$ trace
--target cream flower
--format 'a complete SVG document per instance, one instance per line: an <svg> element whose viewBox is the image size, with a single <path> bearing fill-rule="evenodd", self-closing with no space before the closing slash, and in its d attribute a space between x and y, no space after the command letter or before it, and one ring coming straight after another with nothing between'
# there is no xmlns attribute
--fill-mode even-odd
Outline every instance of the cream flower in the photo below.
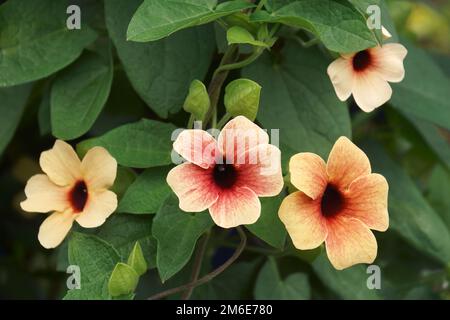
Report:
<svg viewBox="0 0 450 320"><path fill-rule="evenodd" d="M390 99L392 94L392 90L388 82L399 82L403 80L405 72L403 62L408 50L403 45L396 43L389 43L382 46L378 46L355 53L351 54L343 54L328 66L327 72L331 80L338 98L342 101L346 100L353 94L356 103L364 112L370 112L382 105ZM383 35L385 39L390 37L389 32L383 28Z"/></svg>
<svg viewBox="0 0 450 320"><path fill-rule="evenodd" d="M381 175L372 173L369 160L363 151L356 146L347 138L341 136L335 144L326 163L318 155L311 153L300 153L293 156L290 161L289 166L291 177L291 182L299 191L293 193L284 199L279 210L279 217L286 227L295 247L302 250L314 249L325 242L327 254L333 266L340 270L358 263L372 263L377 255L377 243L375 237L370 229L381 231L387 230L389 223L387 206L388 186L386 179Z"/></svg>
<svg viewBox="0 0 450 320"><path fill-rule="evenodd" d="M81 162L72 147L64 141L57 140L52 149L41 153L40 160L40 165L45 174L37 174L30 178L25 188L26 200L21 203L21 207L24 211L33 212L54 212L41 224L38 236L40 243L46 248L54 248L62 242L70 230L75 219L82 227L89 228L97 227L103 224L108 217L114 212L117 206L117 199L116 194L108 190L113 184L116 177L117 162L103 147L95 147L89 150Z"/></svg>
<svg viewBox="0 0 450 320"><path fill-rule="evenodd" d="M283 186L283 180L281 170L281 154L278 148L270 144L268 134L251 121L241 115L227 123L221 132L217 141L208 133L202 130L185 130L179 135L174 143L174 150L189 162L177 166L168 173L167 182L179 199L179 205L182 210L188 212L200 212L208 209L214 222L224 228L229 228L244 224L254 224L260 216L261 206L258 197L269 197L279 194Z"/></svg>

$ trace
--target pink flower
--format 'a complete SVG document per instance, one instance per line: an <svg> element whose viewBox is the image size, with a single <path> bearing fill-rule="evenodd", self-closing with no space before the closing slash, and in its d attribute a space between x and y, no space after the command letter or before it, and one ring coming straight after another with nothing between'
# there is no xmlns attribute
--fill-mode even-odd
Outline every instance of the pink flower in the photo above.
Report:
<svg viewBox="0 0 450 320"><path fill-rule="evenodd" d="M403 80L405 72L403 62L408 50L403 45L396 43L389 43L383 45L367 49L356 53L348 54L343 54L329 65L327 71L338 97L341 101L345 101L353 94L356 103L364 112L370 112L382 105L390 99L392 94L392 90L388 82L399 82ZM388 32L384 29L382 34L386 37L390 36Z"/></svg>
<svg viewBox="0 0 450 320"><path fill-rule="evenodd" d="M227 123L216 140L208 132L201 130L185 130L177 138L173 145L175 151L188 161L173 168L167 176L167 182L179 199L179 205L182 210L188 212L200 212L208 209L214 222L225 229L245 224L254 224L260 216L261 206L258 197L269 197L279 194L283 186L283 180L281 170L281 156L278 148L270 144L268 134L244 116L239 116Z"/></svg>
<svg viewBox="0 0 450 320"><path fill-rule="evenodd" d="M325 242L327 254L333 266L340 270L358 263L372 263L377 255L377 243L375 237L370 229L381 231L387 230L389 223L387 206L388 186L386 179L381 175L372 173L369 160L363 151L356 146L347 138L341 137L337 141L331 151L327 163L318 155L311 153L300 153L293 156L290 161L289 166L291 182L299 191L292 193L282 201L279 211L279 217L285 225L295 247L302 250L314 249Z"/></svg>

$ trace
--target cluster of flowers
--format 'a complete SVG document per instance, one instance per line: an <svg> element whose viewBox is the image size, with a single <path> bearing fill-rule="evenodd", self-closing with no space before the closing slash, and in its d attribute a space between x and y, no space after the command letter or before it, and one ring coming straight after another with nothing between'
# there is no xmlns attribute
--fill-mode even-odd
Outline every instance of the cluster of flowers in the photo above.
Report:
<svg viewBox="0 0 450 320"><path fill-rule="evenodd" d="M384 231L388 228L389 220L387 207L388 185L384 177L371 172L370 162L365 153L345 137L340 137L335 143L326 162L318 155L311 153L299 153L291 157L289 164L290 182L298 190L285 197L277 213L284 224L296 248L303 250L316 248L325 242L326 251L332 265L337 269L343 269L358 263L372 263L377 255L377 242L371 230ZM179 199L179 207L185 212L200 212L208 210L215 224L223 228L255 223L261 215L260 197L271 197L280 194L284 186L280 150L269 142L269 135L254 123L241 115L226 124L216 139L206 131L194 129L181 132L174 143L172 148L187 161L175 167L167 175L167 182ZM58 139L53 148L41 154L40 165L45 174L32 176L25 187L26 200L21 203L23 210L33 212L53 212L40 227L38 238L43 247L53 248L59 245L68 233L74 221L87 228L99 227L117 208L117 197L110 189L116 177L117 161L102 147L93 147L81 161L71 146ZM338 97L343 101L353 94L356 102L364 111L370 111L387 101L391 95L392 91L387 81L400 81L404 75L403 65L406 49L399 44L387 44L350 55L344 55L329 66L328 71Z"/></svg>

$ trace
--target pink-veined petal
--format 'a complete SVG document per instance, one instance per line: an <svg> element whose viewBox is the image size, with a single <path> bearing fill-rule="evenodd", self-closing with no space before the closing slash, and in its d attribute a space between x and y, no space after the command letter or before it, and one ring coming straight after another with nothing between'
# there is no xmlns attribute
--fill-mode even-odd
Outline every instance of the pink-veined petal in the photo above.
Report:
<svg viewBox="0 0 450 320"><path fill-rule="evenodd" d="M267 197L270 196L274 196L280 193L284 184L281 167L281 151L276 147L269 144L261 144L254 148L248 150L244 157L246 159L245 164L237 165L238 177L237 186L243 187L247 187L254 191L259 196Z"/></svg>
<svg viewBox="0 0 450 320"><path fill-rule="evenodd" d="M379 174L369 174L358 178L351 183L348 189L345 193L346 203L343 215L355 218L361 221L371 229L379 231L386 231L389 225L388 206L388 184L385 178Z"/></svg>
<svg viewBox="0 0 450 320"><path fill-rule="evenodd" d="M204 169L191 163L185 163L175 167L168 173L167 182L179 199L179 205L182 210L188 212L200 212L210 207L218 199L218 190L214 183L213 178L212 169Z"/></svg>
<svg viewBox="0 0 450 320"><path fill-rule="evenodd" d="M228 190L222 190L217 200L209 209L212 218L215 224L223 228L232 228L240 225L253 224L258 220L261 212L261 204L256 194L248 188L235 187Z"/></svg>
<svg viewBox="0 0 450 320"><path fill-rule="evenodd" d="M374 235L366 225L358 219L350 218L338 215L334 218L327 220L328 235L325 241L327 254L331 263L338 271L360 263L371 263L375 260L377 253L377 243Z"/></svg>
<svg viewBox="0 0 450 320"><path fill-rule="evenodd" d="M206 169L214 165L216 161L216 157L218 154L216 141L207 131L196 129L185 130L180 133L173 145L174 150L189 162Z"/></svg>

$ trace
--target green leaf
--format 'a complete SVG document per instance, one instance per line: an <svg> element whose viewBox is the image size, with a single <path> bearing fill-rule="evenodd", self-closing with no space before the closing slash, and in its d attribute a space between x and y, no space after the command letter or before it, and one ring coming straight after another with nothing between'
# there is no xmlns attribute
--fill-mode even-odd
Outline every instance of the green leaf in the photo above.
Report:
<svg viewBox="0 0 450 320"><path fill-rule="evenodd" d="M177 197L171 194L166 200L158 211L153 223L152 232L157 241L157 267L162 281L164 282L183 268L189 260L194 250L196 242L201 235L213 225L213 223L208 213L204 212L200 213L190 214L180 210Z"/></svg>
<svg viewBox="0 0 450 320"><path fill-rule="evenodd" d="M225 89L224 102L227 113L235 117L242 115L253 121L255 120L258 112L259 102L260 98L261 86L257 83L251 80L247 79L238 79L234 80L227 85Z"/></svg>
<svg viewBox="0 0 450 320"><path fill-rule="evenodd" d="M390 103L396 108L405 113L411 114L419 118L424 119L450 130L450 89L450 80L428 55L424 51L409 44L407 45L408 53L404 61L405 69L405 79L399 83L392 83L393 93Z"/></svg>
<svg viewBox="0 0 450 320"><path fill-rule="evenodd" d="M412 115L405 112L402 112L406 118L410 121L419 132L429 146L443 163L444 163L450 171L450 147L447 141L444 136L444 131L435 125L425 120L419 119Z"/></svg>
<svg viewBox="0 0 450 320"><path fill-rule="evenodd" d="M377 40L373 33L367 27L365 18L348 2L341 0L304 0L300 1L286 1L286 5L277 5L273 12L260 11L251 15L251 21L260 22L280 23L295 27L306 29L315 35L330 50L342 53L347 53L356 52L377 45Z"/></svg>
<svg viewBox="0 0 450 320"><path fill-rule="evenodd" d="M377 172L383 174L389 183L389 204L390 230L395 230L408 242L423 252L443 263L450 261L450 233L441 218L426 201L410 177L405 174L401 167L388 157L381 147L372 142L371 144L363 145L363 149L367 152L373 168L373 172Z"/></svg>
<svg viewBox="0 0 450 320"><path fill-rule="evenodd" d="M156 239L151 235L152 223L152 218L147 216L140 216L120 214L113 214L102 226L96 235L116 248L120 255L122 261L126 261L134 247L136 242L139 241L143 253L149 268L154 268L156 265Z"/></svg>
<svg viewBox="0 0 450 320"><path fill-rule="evenodd" d="M132 251L129 256L127 262L136 272L139 276L143 275L147 270L147 264L145 259L143 253L142 249L139 243L139 241L137 241L134 246Z"/></svg>
<svg viewBox="0 0 450 320"><path fill-rule="evenodd" d="M1 32L0 43L0 86L11 86L43 78L63 68L75 60L81 53L84 47L93 41L96 37L95 33L85 24L81 30L69 30L66 25L67 14L66 9L69 5L68 1L43 0L39 1L29 0L12 0L0 6L0 28Z"/></svg>
<svg viewBox="0 0 450 320"><path fill-rule="evenodd" d="M113 71L112 58L109 46L106 59L99 54L92 52L85 54L75 63L58 75L54 81L51 92L51 120L52 132L55 137L66 140L76 139L86 133L92 126L102 110L109 96L113 78Z"/></svg>
<svg viewBox="0 0 450 320"><path fill-rule="evenodd" d="M50 105L50 88L46 87L39 105L38 114L38 119L39 131L42 137L43 136L44 136L51 133L51 126Z"/></svg>
<svg viewBox="0 0 450 320"><path fill-rule="evenodd" d="M352 300L368 300L381 299L381 293L377 290L372 290L367 287L367 280L370 275L366 273L366 266L362 265L356 265L346 269L338 271L332 267L325 253L324 253L316 259L312 264L312 266L316 274L323 284L331 290L341 298Z"/></svg>
<svg viewBox="0 0 450 320"><path fill-rule="evenodd" d="M113 185L111 189L117 196L119 200L119 204L124 195L128 189L131 184L135 181L137 175L136 174L133 169L128 168L119 166L117 169L117 175Z"/></svg>
<svg viewBox="0 0 450 320"><path fill-rule="evenodd" d="M450 189L450 175L449 171L440 166L436 166L433 170L429 178L428 185L428 192L427 197L430 203L443 220L449 231L450 231L450 197L448 196L448 192Z"/></svg>
<svg viewBox="0 0 450 320"><path fill-rule="evenodd" d="M311 294L310 291L310 287L307 275L302 273L298 273L290 274L284 281L280 276L275 259L269 258L260 271L258 275L254 292L255 299L262 300L305 300L310 299Z"/></svg>
<svg viewBox="0 0 450 320"><path fill-rule="evenodd" d="M167 0L163 2L156 0L145 0L132 17L127 32L127 40L137 41L142 42L159 40L179 30L186 28L204 24L239 11L255 6L244 0L237 0L224 2L216 6L218 0Z"/></svg>
<svg viewBox="0 0 450 320"><path fill-rule="evenodd" d="M203 79L207 73L215 47L214 35L211 26L204 26L182 31L168 38L153 43L137 43L126 41L126 30L133 13L142 1L138 0L105 0L105 7L106 21L109 34L113 41L120 59L133 87L150 108L163 118L167 118L169 114L178 112L181 108L189 87L190 82L194 79Z"/></svg>
<svg viewBox="0 0 450 320"><path fill-rule="evenodd" d="M118 252L109 244L94 235L88 235L76 232L73 232L70 237L68 248L70 265L74 265L79 266L80 270L81 288L69 290L64 299L109 299L110 297L107 288L107 284L111 273L116 265L120 260Z"/></svg>
<svg viewBox="0 0 450 320"><path fill-rule="evenodd" d="M101 136L83 141L77 145L77 150L80 154L84 154L91 148L95 146L101 146L107 149L119 164L127 167L142 168L153 167L171 164L171 159L172 143L171 139L172 133L176 128L174 125L151 120L143 119L137 122L123 125L112 130Z"/></svg>
<svg viewBox="0 0 450 320"><path fill-rule="evenodd" d="M170 168L168 167L156 167L148 169L141 173L132 185L128 189L119 204L117 211L120 212L137 214L156 213L160 206L171 192L166 180L167 174Z"/></svg>
<svg viewBox="0 0 450 320"><path fill-rule="evenodd" d="M284 248L286 237L286 229L281 221L278 216L278 209L282 201L281 195L276 197L266 198L260 198L261 204L261 215L257 222L253 224L245 226L248 230L261 239L273 247L281 249Z"/></svg>
<svg viewBox="0 0 450 320"><path fill-rule="evenodd" d="M267 54L263 55L253 64L243 70L244 76L254 80L261 85L262 89L258 119L266 129L279 129L283 163L286 164L290 156L296 153L305 151L317 153L325 159L332 146L339 136L351 136L351 127L347 106L337 99L326 72L328 62L319 51L312 49L306 49L293 42L287 42L281 52L282 57L280 62Z"/></svg>
<svg viewBox="0 0 450 320"><path fill-rule="evenodd" d="M262 41L260 41L256 40L252 34L246 29L242 27L237 26L233 26L227 30L227 35L226 33L228 44L248 44L256 46L266 47L270 47L267 44Z"/></svg>
<svg viewBox="0 0 450 320"><path fill-rule="evenodd" d="M381 11L382 4L382 0L348 0L360 13L364 18L366 22L371 17L367 11L367 9L371 6L376 6L380 8L380 19L382 19L385 13ZM381 29L372 29L372 30L369 28L373 34L377 42L380 44L383 42L383 38L382 34ZM374 18L377 19L376 15Z"/></svg>
<svg viewBox="0 0 450 320"><path fill-rule="evenodd" d="M7 88L0 88L0 115L1 113L0 122L0 155L1 155L9 143L13 136L19 123L25 108L29 96L31 92L32 86L30 85L23 85Z"/></svg>
<svg viewBox="0 0 450 320"><path fill-rule="evenodd" d="M193 114L196 120L203 121L204 118L210 106L210 99L207 90L205 86L201 81L197 80L193 80L190 85L189 92L184 103L183 108L186 112Z"/></svg>
<svg viewBox="0 0 450 320"><path fill-rule="evenodd" d="M108 289L111 296L115 297L128 294L133 293L137 285L139 280L139 276L133 268L128 265L124 263L117 263L112 273L108 283Z"/></svg>

